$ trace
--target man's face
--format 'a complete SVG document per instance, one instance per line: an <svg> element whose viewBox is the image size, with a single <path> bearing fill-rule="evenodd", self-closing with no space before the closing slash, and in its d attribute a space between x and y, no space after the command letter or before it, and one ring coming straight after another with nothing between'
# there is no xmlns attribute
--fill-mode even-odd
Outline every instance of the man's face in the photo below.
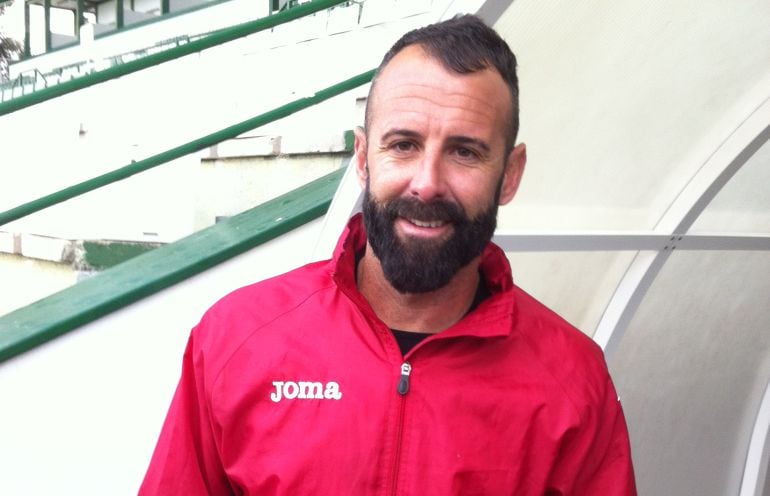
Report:
<svg viewBox="0 0 770 496"><path fill-rule="evenodd" d="M370 104L369 128L366 135L359 131L356 136L356 156L359 179L365 190L364 214L370 246L379 260L389 281L398 291L412 293L432 291L446 285L458 270L477 258L494 232L497 206L509 202L515 193L525 161L525 149L521 144L507 154L505 149L507 122L511 108L510 93L500 75L491 69L465 75L449 72L417 46L411 46L396 55L379 75Z"/></svg>

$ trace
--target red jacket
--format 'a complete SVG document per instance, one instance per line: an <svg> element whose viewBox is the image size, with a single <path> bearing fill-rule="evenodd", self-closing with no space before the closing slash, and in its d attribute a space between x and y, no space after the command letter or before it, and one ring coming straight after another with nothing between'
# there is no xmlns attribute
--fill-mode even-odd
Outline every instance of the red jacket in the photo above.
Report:
<svg viewBox="0 0 770 496"><path fill-rule="evenodd" d="M514 285L504 252L490 243L480 266L492 295L457 324L423 341L403 358L391 333L355 288L355 255L366 243L359 217L353 219L330 261L311 264L284 275L235 291L210 309L192 333L184 357L183 373L140 494L185 495L234 494L267 495L575 495L604 496L636 494L625 421L601 351L591 340Z"/></svg>

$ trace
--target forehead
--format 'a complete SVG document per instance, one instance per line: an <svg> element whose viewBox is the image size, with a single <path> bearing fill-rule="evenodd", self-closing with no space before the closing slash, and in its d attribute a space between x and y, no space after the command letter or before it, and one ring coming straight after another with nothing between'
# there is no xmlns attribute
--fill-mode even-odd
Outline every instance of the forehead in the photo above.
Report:
<svg viewBox="0 0 770 496"><path fill-rule="evenodd" d="M396 125L407 123L422 125L458 126L462 128L476 128L477 132L503 136L511 113L512 104L509 90L502 78L493 68L467 74L459 74L445 68L442 63L426 53L420 46L412 45L399 52L385 67L377 78L370 103L370 127L380 130Z"/></svg>

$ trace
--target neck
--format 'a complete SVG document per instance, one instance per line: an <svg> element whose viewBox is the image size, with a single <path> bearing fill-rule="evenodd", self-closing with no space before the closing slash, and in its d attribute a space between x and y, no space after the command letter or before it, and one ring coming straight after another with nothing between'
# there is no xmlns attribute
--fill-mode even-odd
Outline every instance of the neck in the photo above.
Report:
<svg viewBox="0 0 770 496"><path fill-rule="evenodd" d="M479 257L459 270L447 285L431 292L423 293L401 293L391 286L384 274L379 260L375 257L369 245L358 266L357 275L358 289L370 304L378 318L392 329L426 333L437 333L456 323L466 314L473 302L479 282Z"/></svg>

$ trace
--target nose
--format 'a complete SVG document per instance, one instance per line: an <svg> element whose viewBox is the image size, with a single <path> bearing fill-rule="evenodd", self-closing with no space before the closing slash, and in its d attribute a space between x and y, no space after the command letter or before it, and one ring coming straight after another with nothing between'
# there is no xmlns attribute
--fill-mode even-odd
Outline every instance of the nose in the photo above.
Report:
<svg viewBox="0 0 770 496"><path fill-rule="evenodd" d="M441 198L446 195L445 172L442 166L442 159L440 151L429 150L425 150L424 154L414 167L414 171L410 185L410 191L411 195L417 197L422 201L427 203L434 199Z"/></svg>

